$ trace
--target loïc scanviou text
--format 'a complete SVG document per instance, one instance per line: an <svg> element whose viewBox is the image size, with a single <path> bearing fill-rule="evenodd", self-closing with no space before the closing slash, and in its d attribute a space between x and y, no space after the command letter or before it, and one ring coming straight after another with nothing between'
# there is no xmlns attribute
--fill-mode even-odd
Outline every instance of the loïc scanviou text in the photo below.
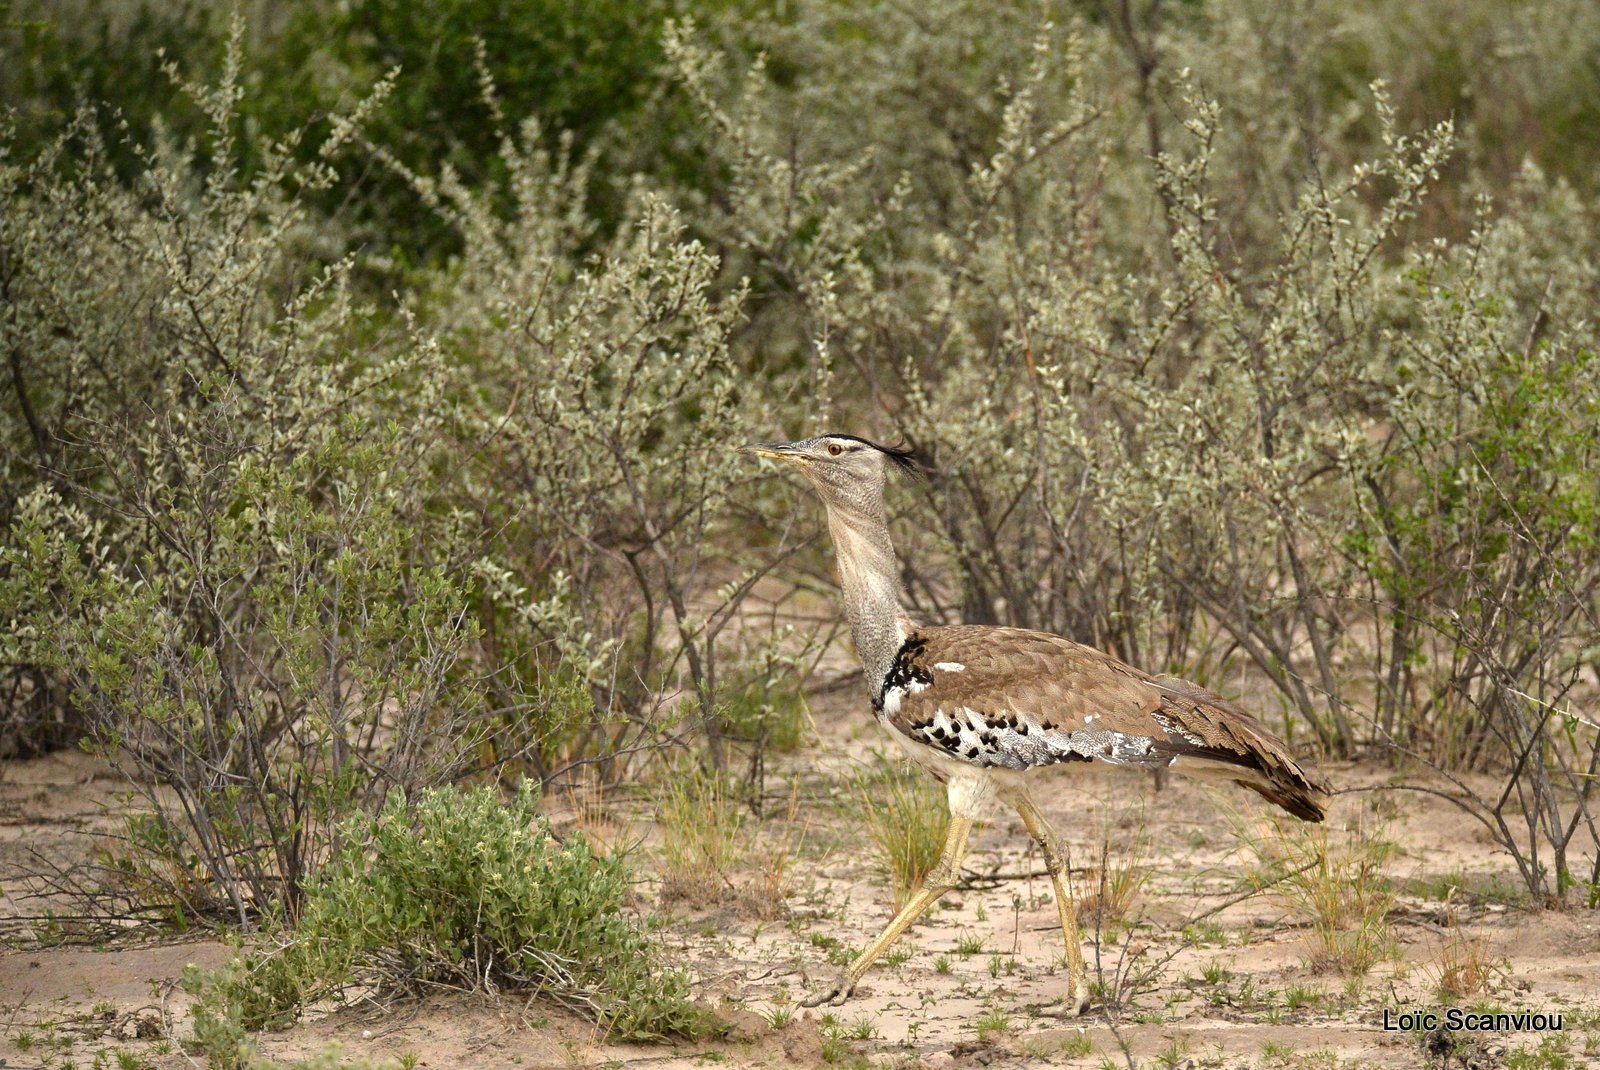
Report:
<svg viewBox="0 0 1600 1070"><path fill-rule="evenodd" d="M1478 1031L1520 1031L1555 1032L1563 1030L1563 1014L1559 1011L1547 1013L1523 1010L1512 1012L1476 1012L1459 1008L1448 1008L1442 1012L1431 1010L1416 1010L1394 1011L1384 1008L1381 1027L1386 1031L1434 1030L1442 1026L1449 1030L1473 1032Z"/></svg>

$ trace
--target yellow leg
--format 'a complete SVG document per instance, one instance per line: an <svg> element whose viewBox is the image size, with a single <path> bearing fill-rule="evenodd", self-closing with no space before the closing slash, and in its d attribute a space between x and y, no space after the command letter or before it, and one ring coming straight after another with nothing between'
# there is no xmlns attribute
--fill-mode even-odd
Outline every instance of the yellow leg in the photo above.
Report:
<svg viewBox="0 0 1600 1070"><path fill-rule="evenodd" d="M1030 834L1041 847L1053 885L1064 939L1071 991L1067 1009L1074 1015L1082 1014L1090 1004L1086 968L1081 950L1075 903L1071 891L1070 871L1064 859L1066 853L1049 822L1029 798L1024 797L1015 805Z"/></svg>
<svg viewBox="0 0 1600 1070"><path fill-rule="evenodd" d="M829 987L802 1002L805 1007L844 1003L872 963L946 891L956 883L967 848L967 839L973 822L970 818L952 815L945 843L939 861L926 878L921 888L904 906L876 940L855 959Z"/></svg>

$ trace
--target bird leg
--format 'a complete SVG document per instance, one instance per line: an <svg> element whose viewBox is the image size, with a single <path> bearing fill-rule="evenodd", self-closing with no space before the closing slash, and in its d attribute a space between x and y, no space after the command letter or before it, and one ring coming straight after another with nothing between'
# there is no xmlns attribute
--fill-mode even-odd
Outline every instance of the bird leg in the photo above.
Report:
<svg viewBox="0 0 1600 1070"><path fill-rule="evenodd" d="M967 849L967 841L972 822L971 818L951 815L946 840L937 864L924 880L921 887L900 910L876 940L851 962L828 988L801 1002L801 1006L814 1007L826 1004L842 1004L850 995L861 978L874 961L946 891L956 883Z"/></svg>
<svg viewBox="0 0 1600 1070"><path fill-rule="evenodd" d="M1065 861L1066 852L1049 822L1029 798L1023 797L1015 805L1028 831L1041 848L1054 889L1064 940L1071 992L1068 1010L1074 1016L1082 1014L1089 1007L1090 997L1076 916L1076 905L1072 895L1070 871Z"/></svg>

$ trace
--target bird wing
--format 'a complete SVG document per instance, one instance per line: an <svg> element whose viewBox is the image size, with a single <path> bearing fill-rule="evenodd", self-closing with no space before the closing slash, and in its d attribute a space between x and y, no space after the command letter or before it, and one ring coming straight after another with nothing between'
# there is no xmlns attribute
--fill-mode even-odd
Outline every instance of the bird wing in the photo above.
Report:
<svg viewBox="0 0 1600 1070"><path fill-rule="evenodd" d="M1189 774L1219 774L1248 786L1299 816L1320 821L1326 788L1309 777L1281 743L1250 714L1216 693L1180 679L1151 676L1104 653L1049 633L979 625L916 629L905 641L876 701L887 722L912 740L977 766L1022 770L1060 762L1097 760L1152 769L1172 765Z"/></svg>

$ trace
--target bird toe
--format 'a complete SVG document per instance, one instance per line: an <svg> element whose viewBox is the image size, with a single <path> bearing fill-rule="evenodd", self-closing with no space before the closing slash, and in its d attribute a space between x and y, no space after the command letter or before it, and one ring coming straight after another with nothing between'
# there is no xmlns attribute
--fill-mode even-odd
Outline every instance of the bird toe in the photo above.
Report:
<svg viewBox="0 0 1600 1070"><path fill-rule="evenodd" d="M854 982L847 970L841 970L833 980L814 994L800 1002L800 1006L810 1008L827 1005L836 1006L843 1004L850 996L854 987Z"/></svg>
<svg viewBox="0 0 1600 1070"><path fill-rule="evenodd" d="M1080 1016L1088 1011L1091 1003L1090 991L1086 979L1079 979L1074 987L1072 996L1068 1002L1068 1006L1071 1016Z"/></svg>
<svg viewBox="0 0 1600 1070"><path fill-rule="evenodd" d="M1038 1016L1063 1019L1077 1018L1087 1013L1091 1005L1091 994L1086 980L1081 980L1073 984L1071 994L1064 996L1056 1003L1030 1007Z"/></svg>

